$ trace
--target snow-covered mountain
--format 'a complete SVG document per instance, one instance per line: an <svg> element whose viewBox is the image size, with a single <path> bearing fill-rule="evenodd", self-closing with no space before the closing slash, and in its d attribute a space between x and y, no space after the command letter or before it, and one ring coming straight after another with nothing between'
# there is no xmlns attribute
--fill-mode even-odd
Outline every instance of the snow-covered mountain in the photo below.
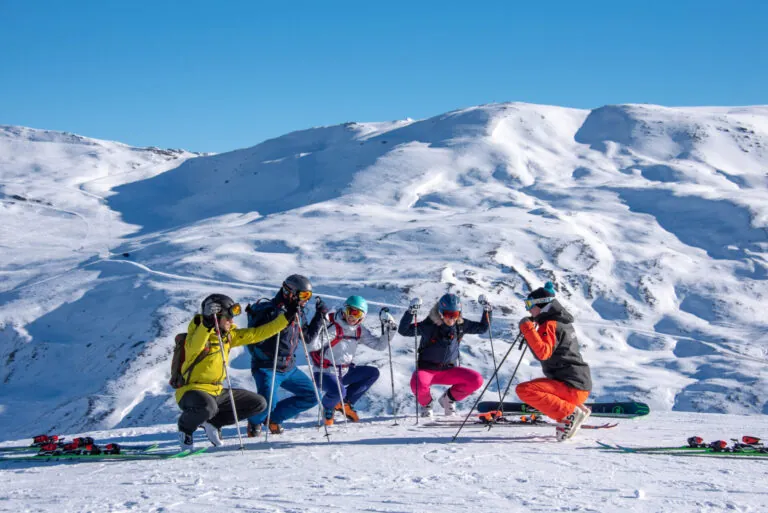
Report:
<svg viewBox="0 0 768 513"><path fill-rule="evenodd" d="M524 313L521 300L530 289L552 279L564 304L575 316L585 358L593 367L594 399L631 398L647 401L656 410L745 413L768 413L768 321L763 313L768 286L768 107L718 108L669 108L645 105L606 106L592 111L514 103L473 107L422 120L347 124L295 132L248 148L217 155L133 147L68 134L0 125L0 363L0 440L41 432L140 426L173 421L178 413L167 380L173 335L183 329L204 296L215 291L230 294L243 303L274 294L285 276L298 271L312 278L318 295L337 303L353 291L396 313L415 294L430 302L449 289L464 296L467 317L479 318L476 296L486 292L497 306L493 329L496 359L506 352ZM395 378L400 411L410 411L413 401L405 386L413 365L413 339L394 338ZM489 377L494 365L488 338L467 336L461 360ZM386 371L360 409L371 415L388 411L390 386ZM233 361L233 381L253 390L246 354ZM538 377L539 366L526 358L517 378ZM386 354L363 351L359 359L387 366Z"/></svg>

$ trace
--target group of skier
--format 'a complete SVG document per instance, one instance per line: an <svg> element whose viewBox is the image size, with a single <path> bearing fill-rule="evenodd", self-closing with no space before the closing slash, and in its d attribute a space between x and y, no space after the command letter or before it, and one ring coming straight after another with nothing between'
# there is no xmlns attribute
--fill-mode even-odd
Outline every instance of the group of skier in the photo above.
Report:
<svg viewBox="0 0 768 513"><path fill-rule="evenodd" d="M226 295L212 294L203 300L200 313L194 316L174 355L171 384L176 388L176 400L182 412L178 421L181 450L193 449L193 432L201 426L214 446L222 445L221 428L247 418L247 436L257 437L267 428L272 435L282 433L284 422L321 403L326 427L332 425L337 411L353 422L360 420L355 404L379 378L379 368L354 363L357 346L363 344L376 350L386 350L395 331L404 337L419 337L416 366L409 384L419 406L419 416L434 416L433 384L450 386L437 400L446 415L456 414L456 405L481 387L484 379L478 372L460 364L460 344L465 334L482 334L488 331L492 315L492 306L482 296L483 316L479 322L463 318L461 299L455 294L444 294L421 321L417 319L422 300L414 298L398 324L385 308L380 314L382 333L377 337L363 323L368 313L367 301L359 295L352 295L333 313L320 298L316 298L314 317L307 321L304 308L312 297L311 281L302 275L290 275L275 296L246 306L248 328L238 328L232 320L241 313L241 306ZM524 301L529 315L519 321L520 333L542 366L545 377L519 384L516 390L520 399L558 422L557 440L570 439L591 413L584 405L591 389L590 370L581 356L572 324L573 318L556 299L553 285L548 282L544 287L533 290ZM225 386L230 348L245 345L251 356L251 370L258 393ZM296 353L301 345L314 371L308 376L296 366ZM278 391L281 387L292 394L278 400Z"/></svg>

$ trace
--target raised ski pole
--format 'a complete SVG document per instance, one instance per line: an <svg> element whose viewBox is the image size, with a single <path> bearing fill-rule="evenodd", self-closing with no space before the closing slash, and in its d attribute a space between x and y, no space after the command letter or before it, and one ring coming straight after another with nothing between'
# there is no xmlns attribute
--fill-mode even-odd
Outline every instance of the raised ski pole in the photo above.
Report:
<svg viewBox="0 0 768 513"><path fill-rule="evenodd" d="M268 412L266 422L265 438L265 442L268 442L268 439L270 430L269 428L271 419L271 415L273 408L273 400L275 391L276 377L276 372L279 349L280 339L280 333L279 331L276 337L275 353L273 362L272 375L268 405Z"/></svg>
<svg viewBox="0 0 768 513"><path fill-rule="evenodd" d="M490 304L486 299L485 295L479 295L478 301L483 307L489 326L489 337L494 366L495 367L497 366L496 357L493 343L492 328L492 324L490 312L491 310ZM501 388L498 375L496 377L497 389L499 396L500 402L502 401ZM503 409L498 410L503 413Z"/></svg>
<svg viewBox="0 0 768 513"><path fill-rule="evenodd" d="M220 331L217 315L215 313L213 316L217 335L220 346L219 346L227 382L230 401L232 406L232 410L239 441L241 453L244 454L244 446L241 434L234 396L232 391L232 387L228 369L228 363L226 358L224 355L224 345Z"/></svg>
<svg viewBox="0 0 768 513"><path fill-rule="evenodd" d="M418 346L418 321L417 316L420 305L420 302L414 305L411 305L410 309L414 319L415 328L414 331L414 345L415 367L415 382L416 386L415 399L416 423L418 426L419 422L419 404L418 397L419 389Z"/></svg>
<svg viewBox="0 0 768 513"><path fill-rule="evenodd" d="M395 391L391 345L391 327L388 322L386 329L388 346L388 352L392 394L392 412L394 423L393 425L398 425L397 420ZM383 332L385 328L383 319L382 318L382 314L386 314L390 312L388 307L383 307L380 311L379 317L381 322L382 332Z"/></svg>
<svg viewBox="0 0 768 513"><path fill-rule="evenodd" d="M318 404L318 408L322 409L321 398L319 394L312 369L312 365L304 335L300 317L298 311L295 318L298 325L301 340L309 370L310 377ZM327 427L324 423L326 441L330 442L330 436Z"/></svg>
<svg viewBox="0 0 768 513"><path fill-rule="evenodd" d="M451 442L455 442L461 431L468 420L479 403L482 397L499 371L504 362L517 344L518 340L523 336L521 332L512 344L511 344L509 349L504 356L494 371L493 375L483 389L457 431L451 440ZM525 354L526 347L521 355L521 356L517 366L510 379L510 384Z"/></svg>

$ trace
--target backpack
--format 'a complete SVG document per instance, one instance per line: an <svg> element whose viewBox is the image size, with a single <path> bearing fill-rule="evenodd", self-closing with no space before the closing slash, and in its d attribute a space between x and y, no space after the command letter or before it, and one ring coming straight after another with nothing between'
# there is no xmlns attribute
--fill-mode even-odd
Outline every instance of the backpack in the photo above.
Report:
<svg viewBox="0 0 768 513"><path fill-rule="evenodd" d="M181 388L188 384L189 378L194 367L210 354L210 345L208 344L189 366L186 372L182 373L182 367L186 358L185 347L187 333L180 333L175 336L175 342L171 366L171 374L169 382L170 386L175 389ZM197 314L194 318L195 325L199 325L201 321L201 317Z"/></svg>

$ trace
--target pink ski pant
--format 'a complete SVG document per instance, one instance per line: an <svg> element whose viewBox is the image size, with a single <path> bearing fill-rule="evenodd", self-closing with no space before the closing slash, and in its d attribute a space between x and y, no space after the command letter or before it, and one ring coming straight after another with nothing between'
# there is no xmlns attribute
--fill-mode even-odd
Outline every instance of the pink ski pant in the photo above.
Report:
<svg viewBox="0 0 768 513"><path fill-rule="evenodd" d="M477 372L468 368L460 367L453 367L453 368L441 370L429 370L421 369L413 373L411 380L411 390L417 396L419 404L426 406L432 399L430 389L431 385L451 385L450 390L451 396L457 401L461 401L482 386L483 382L482 376Z"/></svg>

